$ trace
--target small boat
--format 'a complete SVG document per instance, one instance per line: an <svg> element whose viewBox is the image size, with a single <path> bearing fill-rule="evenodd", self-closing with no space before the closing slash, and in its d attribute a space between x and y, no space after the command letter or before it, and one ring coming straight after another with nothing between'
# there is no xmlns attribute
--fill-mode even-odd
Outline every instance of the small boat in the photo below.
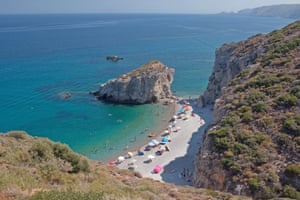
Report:
<svg viewBox="0 0 300 200"><path fill-rule="evenodd" d="M107 56L106 59L106 60L110 60L111 61L116 62L120 60L123 60L125 58L113 55L109 55L111 56Z"/></svg>

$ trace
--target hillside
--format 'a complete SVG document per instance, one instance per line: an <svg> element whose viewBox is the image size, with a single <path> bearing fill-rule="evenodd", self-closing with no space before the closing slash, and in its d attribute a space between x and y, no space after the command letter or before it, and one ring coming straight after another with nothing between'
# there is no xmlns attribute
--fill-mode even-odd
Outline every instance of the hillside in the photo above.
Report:
<svg viewBox="0 0 300 200"><path fill-rule="evenodd" d="M53 142L45 138L32 137L26 133L21 131L13 131L0 135L0 200L26 199L37 200L66 200L78 199L93 200L133 200L131 199L140 200L145 199L158 200L162 199L166 200L185 199L189 199L194 200L199 199L209 199L213 200L222 199L239 199L231 195L218 192L190 187L182 187L169 184L165 184L148 179L142 179L139 173L126 170L121 170L114 167L110 167L96 161L90 160L71 151L67 145Z"/></svg>
<svg viewBox="0 0 300 200"><path fill-rule="evenodd" d="M279 17L286 18L299 19L300 17L300 4L281 4L283 5L279 5L265 6L252 9L247 9L239 11L238 14L255 15L259 16L272 17Z"/></svg>
<svg viewBox="0 0 300 200"><path fill-rule="evenodd" d="M194 186L230 192L236 194L250 195L256 199L268 199L280 197L286 197L294 199L300 199L300 66L300 20L280 30L276 30L266 35L256 35L244 41L224 45L217 50L215 65L206 91L199 101L204 105L214 103L214 122L206 132L199 151L195 160Z"/></svg>

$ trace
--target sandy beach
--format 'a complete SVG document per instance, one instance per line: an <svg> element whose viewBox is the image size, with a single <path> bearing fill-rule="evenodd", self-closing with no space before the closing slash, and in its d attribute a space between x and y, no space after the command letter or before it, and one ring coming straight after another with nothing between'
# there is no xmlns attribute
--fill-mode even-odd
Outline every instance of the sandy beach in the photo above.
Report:
<svg viewBox="0 0 300 200"><path fill-rule="evenodd" d="M155 138L147 138L145 144L140 149L143 155L139 155L137 151L124 155L120 155L121 159L120 163L117 162L111 163L121 169L128 169L137 171L144 177L146 177L165 182L173 183L179 185L191 185L192 177L194 169L193 161L196 153L198 151L200 144L202 135L206 127L212 121L212 114L211 107L198 108L196 100L186 101L186 104L177 102L175 114L177 119L174 119L175 123L170 122L169 126L167 126L165 130ZM164 144L160 144L150 148L147 152L146 148L153 139L162 142L163 136L169 140ZM154 173L153 171L156 166L161 166L162 170L158 173ZM156 154L159 151L164 151L161 155ZM181 114L183 107L185 110L185 114ZM149 157L154 157L150 163L149 161ZM170 134L166 133L168 129Z"/></svg>

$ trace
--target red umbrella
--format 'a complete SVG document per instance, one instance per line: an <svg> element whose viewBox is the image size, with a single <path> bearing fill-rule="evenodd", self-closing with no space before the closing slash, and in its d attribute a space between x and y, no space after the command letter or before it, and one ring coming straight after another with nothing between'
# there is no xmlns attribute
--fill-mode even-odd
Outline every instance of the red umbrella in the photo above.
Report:
<svg viewBox="0 0 300 200"><path fill-rule="evenodd" d="M162 169L162 166L160 165L156 165L154 168L153 172L156 173L160 173Z"/></svg>

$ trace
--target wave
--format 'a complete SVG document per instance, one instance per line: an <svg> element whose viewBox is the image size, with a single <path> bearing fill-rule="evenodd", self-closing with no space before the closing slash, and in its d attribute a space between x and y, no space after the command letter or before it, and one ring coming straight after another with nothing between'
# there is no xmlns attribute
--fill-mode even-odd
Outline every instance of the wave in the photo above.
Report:
<svg viewBox="0 0 300 200"><path fill-rule="evenodd" d="M95 21L91 22L84 23L70 24L59 24L35 26L28 26L8 27L4 27L0 28L0 33L11 32L23 32L38 31L57 30L77 29L94 28L99 27L103 27L109 25L114 25L120 23L117 21Z"/></svg>

